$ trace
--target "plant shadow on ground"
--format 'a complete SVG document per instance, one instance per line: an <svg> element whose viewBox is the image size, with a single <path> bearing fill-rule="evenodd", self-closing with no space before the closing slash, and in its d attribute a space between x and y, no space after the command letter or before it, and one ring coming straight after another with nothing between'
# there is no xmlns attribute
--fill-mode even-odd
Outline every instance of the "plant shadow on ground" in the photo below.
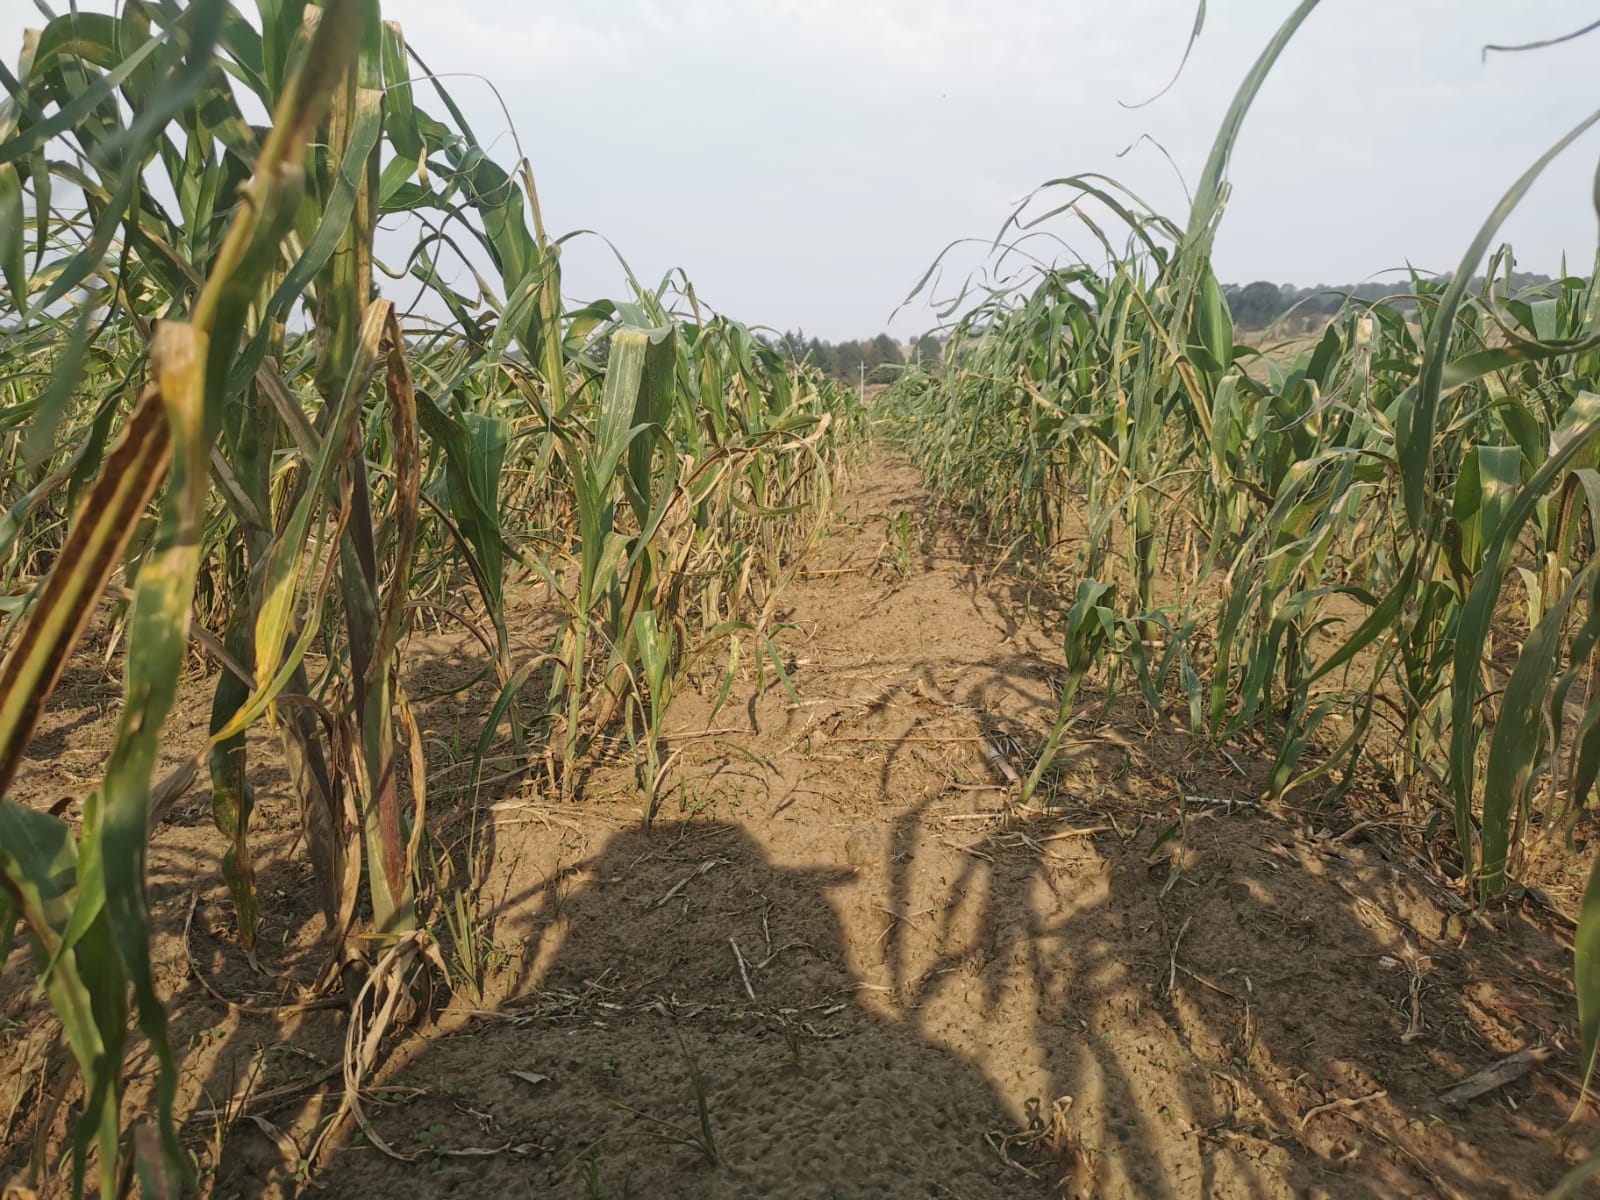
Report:
<svg viewBox="0 0 1600 1200"><path fill-rule="evenodd" d="M505 995L477 1013L460 1010L397 1048L375 1087L374 1127L414 1163L398 1163L355 1141L320 1177L330 1195L555 1192L646 1196L1045 1196L1530 1195L1561 1173L1550 1136L1573 1097L1558 1078L1541 1077L1463 1111L1439 1103L1439 1089L1567 1017L1565 988L1544 933L1512 911L1470 959L1410 925L1441 914L1364 846L1322 845L1246 810L1195 816L1181 846L1182 872L1163 896L1171 862L1151 870L1139 831L1074 835L1091 813L1003 828L952 846L932 811L919 805L862 838L859 825L822 867L779 865L753 827L716 820L617 830L561 879L510 905L528 950ZM225 1172L223 1194L266 1194L284 1167L270 1143L245 1127Z"/></svg>

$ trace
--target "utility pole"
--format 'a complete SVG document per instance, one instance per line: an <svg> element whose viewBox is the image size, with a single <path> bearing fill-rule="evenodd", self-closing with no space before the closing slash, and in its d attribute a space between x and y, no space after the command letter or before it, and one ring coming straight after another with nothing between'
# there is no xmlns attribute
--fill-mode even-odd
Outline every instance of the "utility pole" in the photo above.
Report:
<svg viewBox="0 0 1600 1200"><path fill-rule="evenodd" d="M865 399L865 365L863 359L860 364L860 377L859 394L863 404Z"/></svg>

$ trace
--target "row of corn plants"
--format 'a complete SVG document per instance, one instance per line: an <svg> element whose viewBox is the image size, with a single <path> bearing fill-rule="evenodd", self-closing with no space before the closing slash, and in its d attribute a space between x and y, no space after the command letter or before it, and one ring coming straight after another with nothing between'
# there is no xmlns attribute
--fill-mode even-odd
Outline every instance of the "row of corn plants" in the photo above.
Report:
<svg viewBox="0 0 1600 1200"><path fill-rule="evenodd" d="M1298 6L1245 81L1226 119L1184 227L1161 217L1111 179L1091 175L1053 181L1008 221L994 247L1003 264L1022 262L1052 221L1075 220L1104 263L1039 264L954 305L942 375L908 374L886 398L898 437L931 483L1001 554L1050 574L1078 597L1065 633L1076 682L1088 652L1156 714L1176 713L1204 740L1265 747L1272 760L1264 794L1323 803L1375 778L1377 800L1436 817L1453 844L1461 882L1485 902L1514 885L1529 848L1561 835L1593 800L1600 759L1600 298L1592 269L1535 289L1511 289L1509 251L1492 251L1499 226L1547 164L1599 118L1588 117L1511 186L1447 281L1410 276L1387 302L1350 301L1319 339L1292 358L1239 344L1209 254L1226 195L1226 164L1246 110L1281 49L1316 5ZM1592 1064L1600 1025L1600 872L1584 899L1575 963L1586 1063Z"/></svg>
<svg viewBox="0 0 1600 1200"><path fill-rule="evenodd" d="M151 964L145 864L152 828L192 779L208 783L241 945L252 955L263 902L252 871L252 816L261 757L287 763L326 930L321 990L350 983L359 959L384 959L361 993L368 1010L391 1009L427 956L427 753L404 687L406 635L421 614L447 612L478 635L500 689L478 753L509 718L520 755L556 791L573 796L595 755L627 749L637 762L647 818L656 805L664 708L688 670L710 664L729 682L743 661L770 656L773 602L826 515L832 484L863 425L856 395L774 355L744 326L707 310L681 275L581 307L562 298L561 240L546 233L528 163L497 164L376 0L262 0L249 13L224 0L147 0L108 14L69 12L28 33L20 59L0 72L0 552L7 645L0 671L0 796L15 777L65 665L94 621L123 652L125 703L105 773L76 823L0 798L0 963L20 930L83 1078L84 1098L70 1157L73 1186L121 1195L136 1173L147 1195L178 1194L190 1172L174 1132L177 1069ZM163 729L194 646L217 665L207 746L179 770L154 778ZM519 659L504 613L506 588L522 578L560 610L560 632L543 652ZM157 1111L130 1131L121 1100L131 1017L158 1060ZM379 223L413 231L396 252Z"/></svg>

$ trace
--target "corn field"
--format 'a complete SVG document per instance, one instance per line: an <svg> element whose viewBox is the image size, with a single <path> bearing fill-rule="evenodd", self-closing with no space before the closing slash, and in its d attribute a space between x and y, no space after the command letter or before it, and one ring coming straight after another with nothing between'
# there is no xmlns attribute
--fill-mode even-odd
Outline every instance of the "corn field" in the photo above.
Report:
<svg viewBox="0 0 1600 1200"><path fill-rule="evenodd" d="M1351 300L1319 340L1288 362L1239 342L1208 254L1226 200L1225 165L1255 91L1316 0L1297 7L1239 92L1213 150L1186 227L1164 218L1104 175L1052 180L1014 214L994 243L997 262L1027 256L1015 243L1065 217L1104 251L1105 265L1050 266L956 304L942 372L909 374L887 397L895 433L940 496L969 516L975 534L1075 598L1064 632L1071 675L1056 736L1070 719L1074 686L1097 663L1155 717L1173 714L1208 744L1265 746L1273 759L1263 798L1323 807L1361 783L1452 842L1457 881L1485 902L1515 885L1526 853L1561 841L1594 799L1600 768L1600 296L1592 269L1528 291L1510 288L1511 251L1493 248L1500 225L1548 164L1600 118L1591 115L1529 167L1491 214L1447 283L1413 274L1386 303ZM1592 1064L1600 1025L1600 871L1591 876L1577 935L1576 972L1585 1062Z"/></svg>
<svg viewBox="0 0 1600 1200"><path fill-rule="evenodd" d="M722 700L743 666L786 682L774 635L779 598L830 518L835 486L869 435L864 400L709 309L681 273L615 298L577 304L562 294L562 238L546 231L529 162L497 162L377 0L261 0L249 13L224 0L153 1L48 20L0 76L0 567L7 644L0 672L0 785L11 785L69 659L98 622L122 649L124 689L116 741L79 823L0 799L0 962L23 939L84 1081L70 1164L76 1193L181 1195L191 1176L173 1114L178 1065L151 965L146 863L152 830L191 785L208 788L239 943L251 954L269 898L256 886L251 823L262 759L288 769L325 938L316 994L348 993L363 1067L430 974L454 982L433 931L465 922L431 871L427 749L402 680L408 634L424 620L449 619L488 650L497 698L472 750L474 778L508 730L518 771L549 794L572 801L596 762L631 760L646 824L659 806L664 713L692 670L720 679ZM1600 300L1592 270L1517 292L1496 230L1549 161L1600 118L1591 116L1512 185L1447 283L1414 275L1389 302L1355 301L1293 362L1239 342L1210 259L1234 142L1261 81L1317 1L1305 0L1261 57L1228 113L1186 223L1170 221L1102 175L1053 180L1007 223L995 246L1074 215L1105 261L1046 267L955 305L939 370L907 369L875 413L954 514L1069 600L1060 719L1020 792L1029 802L1092 674L1210 746L1267 748L1263 800L1328 805L1360 785L1449 845L1458 885L1483 903L1516 886L1526 854L1560 839L1592 804L1600 769ZM216 669L205 751L158 778L158 750L189 659L199 654ZM1600 1038L1600 872L1585 895L1575 966L1586 1070ZM561 611L558 630L539 654L520 653L504 614L511 584L543 586ZM155 1054L158 1108L125 1127L131 1025ZM381 229L411 230L397 259Z"/></svg>
<svg viewBox="0 0 1600 1200"><path fill-rule="evenodd" d="M561 242L545 232L528 164L497 165L374 0L265 1L249 16L227 3L125 5L120 16L65 14L30 34L0 110L0 409L5 429L3 569L11 636L0 692L0 774L9 783L68 657L105 601L126 649L126 696L115 746L79 828L11 801L0 802L0 959L20 927L88 1088L72 1159L80 1188L91 1164L109 1197L135 1168L147 1195L176 1194L187 1169L173 1132L174 1059L150 970L144 862L151 826L195 773L207 773L241 943L250 948L263 906L252 875L250 728L269 727L298 793L303 841L327 924L325 986L366 960L365 1010L384 1012L437 954L426 937L427 761L398 673L406 634L425 605L446 610L493 650L500 696L483 743L509 718L526 762L570 796L587 763L622 742L636 750L646 820L654 807L660 719L689 666L767 654L773 601L828 508L832 480L862 426L856 394L779 359L740 324L706 310L681 276L575 309L561 296ZM152 778L155 752L193 638L220 665L206 754L163 780ZM545 582L564 618L547 652L519 662L505 628L502 595L511 574ZM130 999L139 1028L159 1058L161 1104L128 1156L120 1115ZM395 216L420 232L401 261L384 262L374 247L380 222ZM542 716L519 722L513 702L526 691L545 700ZM443 281L465 275L477 286L466 294Z"/></svg>

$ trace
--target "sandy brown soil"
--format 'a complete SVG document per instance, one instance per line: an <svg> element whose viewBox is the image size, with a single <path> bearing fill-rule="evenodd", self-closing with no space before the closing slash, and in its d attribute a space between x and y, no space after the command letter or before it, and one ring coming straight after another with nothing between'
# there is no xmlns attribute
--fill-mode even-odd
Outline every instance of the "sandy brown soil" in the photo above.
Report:
<svg viewBox="0 0 1600 1200"><path fill-rule="evenodd" d="M1556 1133L1577 1104L1569 932L1559 916L1519 906L1475 916L1420 868L1399 828L1360 812L1272 813L1254 804L1263 764L1213 754L1176 729L1136 721L1092 691L1038 808L1009 812L990 749L1024 772L1053 715L1060 656L1052 609L936 525L911 470L886 455L847 491L837 527L787 594L779 639L794 695L745 647L743 675L718 713L714 671L674 703L666 799L655 827L641 828L631 772L619 765L595 772L579 805L554 804L532 783L492 794L478 831L488 868L480 899L481 997L461 987L435 1020L396 1039L372 1083L372 1126L405 1163L352 1136L315 1174L326 1196L891 1197L1538 1197L1597 1136L1587 1112L1570 1147ZM237 947L202 796L156 835L153 885L160 978L171 994L187 1114L251 1095L248 1120L190 1119L184 1130L213 1196L308 1195L294 1164L338 1102L321 1077L338 1059L344 1029L329 1010L256 1013L305 968L315 931L282 778L263 795L264 963L283 979L251 974ZM0 983L0 1180L65 1129L47 1096L74 1094L49 1052L50 1023L29 995L20 952ZM43 805L93 780L92 746L115 715L116 688L88 667L64 691L22 794ZM1529 1045L1551 1048L1533 1073L1461 1107L1438 1098L1463 1077ZM423 709L440 753L476 735L485 692ZM419 670L436 683L476 669L466 640L435 639ZM471 826L442 807L439 841L459 850ZM910 513L913 543L899 555L889 517ZM203 730L204 689L177 726ZM134 1100L147 1090L151 1064L135 1054Z"/></svg>

